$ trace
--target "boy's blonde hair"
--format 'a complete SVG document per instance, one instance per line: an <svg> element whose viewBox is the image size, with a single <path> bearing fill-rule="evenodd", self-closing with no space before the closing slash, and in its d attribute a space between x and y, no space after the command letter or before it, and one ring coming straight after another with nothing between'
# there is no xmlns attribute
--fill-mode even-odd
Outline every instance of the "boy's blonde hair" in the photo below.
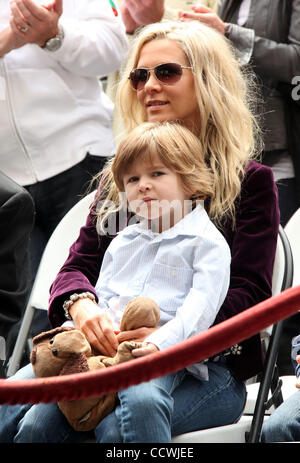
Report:
<svg viewBox="0 0 300 463"><path fill-rule="evenodd" d="M191 131L177 123L167 122L160 123L156 122L149 122L136 127L127 137L120 142L116 155L113 160L112 165L112 173L116 184L119 191L124 191L123 179L124 175L128 172L132 164L137 160L141 161L147 159L156 154L164 165L179 175L184 189L187 194L200 199L205 199L213 194L212 183L212 177L205 163L200 141Z"/></svg>
<svg viewBox="0 0 300 463"><path fill-rule="evenodd" d="M169 122L149 122L140 125L135 128L120 142L115 157L108 163L108 168L111 172L115 186L119 192L124 192L124 185L123 181L124 177L129 171L132 165L136 160L141 161L150 159L156 154L164 165L179 176L183 189L189 196L191 200L201 200L210 199L214 196L212 175L206 164L204 158L201 144L198 138L187 128L177 123ZM103 201L99 211L100 229L104 230L106 221L109 215L116 210L114 204L109 197Z"/></svg>
<svg viewBox="0 0 300 463"><path fill-rule="evenodd" d="M185 53L187 60L192 67L195 83L195 97L199 103L200 123L194 130L202 146L201 157L204 153L206 163L213 175L213 187L214 193L210 203L208 212L211 219L218 225L222 225L227 217L235 224L235 201L240 196L241 185L249 160L257 156L260 146L259 128L256 119L253 114L253 94L251 90L254 82L240 68L230 44L226 38L212 28L197 21L188 23L172 22L163 22L152 24L143 28L134 40L126 65L119 84L117 95L117 104L120 108L127 132L146 121L145 111L137 99L137 92L132 89L128 77L131 70L137 66L143 46L153 40L167 39L180 45ZM111 174L108 169L102 192L111 199L118 201L114 184L109 185L112 180Z"/></svg>

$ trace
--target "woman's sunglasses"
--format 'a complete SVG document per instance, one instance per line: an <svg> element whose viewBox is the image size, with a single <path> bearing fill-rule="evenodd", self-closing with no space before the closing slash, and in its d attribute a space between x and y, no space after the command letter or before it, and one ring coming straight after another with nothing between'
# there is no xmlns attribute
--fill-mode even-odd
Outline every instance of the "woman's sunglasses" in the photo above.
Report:
<svg viewBox="0 0 300 463"><path fill-rule="evenodd" d="M151 71L153 71L156 78L161 82L166 85L173 85L180 80L184 69L192 69L192 67L187 66L183 66L177 63L166 63L155 66L154 68L139 68L133 69L130 73L129 78L131 85L134 90L138 91L143 89L150 76Z"/></svg>

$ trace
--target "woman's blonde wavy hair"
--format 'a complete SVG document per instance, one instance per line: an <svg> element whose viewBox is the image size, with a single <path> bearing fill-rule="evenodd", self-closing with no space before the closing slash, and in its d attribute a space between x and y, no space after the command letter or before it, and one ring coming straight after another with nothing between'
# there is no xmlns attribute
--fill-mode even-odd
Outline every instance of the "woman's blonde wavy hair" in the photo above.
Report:
<svg viewBox="0 0 300 463"><path fill-rule="evenodd" d="M142 29L134 40L119 83L116 103L119 108L124 121L127 133L147 120L146 115L137 98L137 93L132 89L128 77L131 70L136 67L143 47L153 40L167 39L175 42L181 46L193 71L195 83L195 97L199 104L200 124L194 131L198 138L202 148L200 154L205 153L205 161L213 176L213 191L208 212L215 224L221 226L228 217L235 224L235 204L240 195L241 185L249 160L258 156L261 147L259 127L253 111L255 105L253 77L240 68L230 44L225 37L213 29L197 21L188 23L174 22L162 22L149 25ZM99 195L115 203L115 212L121 208L118 198L118 190L112 176L110 161L101 176ZM104 213L102 208L100 215Z"/></svg>

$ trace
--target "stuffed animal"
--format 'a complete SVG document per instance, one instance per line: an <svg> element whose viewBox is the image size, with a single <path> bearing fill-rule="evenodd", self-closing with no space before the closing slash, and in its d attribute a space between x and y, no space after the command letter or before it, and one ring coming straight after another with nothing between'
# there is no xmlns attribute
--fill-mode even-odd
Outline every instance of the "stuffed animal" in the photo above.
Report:
<svg viewBox="0 0 300 463"><path fill-rule="evenodd" d="M77 373L101 369L133 359L132 350L141 346L141 343L130 341L121 342L118 347L116 355L112 358L94 353L84 334L78 329L62 326L40 334L33 338L33 348L30 359L36 377L46 377ZM70 424L75 430L86 431L94 429L104 417L108 415L115 407L117 399L117 393L111 393L97 397L87 398L69 401L59 401L58 406ZM156 327L160 317L160 310L156 303L150 298L138 297L129 302L125 309L120 325L120 331L132 330L143 326L148 327Z"/></svg>

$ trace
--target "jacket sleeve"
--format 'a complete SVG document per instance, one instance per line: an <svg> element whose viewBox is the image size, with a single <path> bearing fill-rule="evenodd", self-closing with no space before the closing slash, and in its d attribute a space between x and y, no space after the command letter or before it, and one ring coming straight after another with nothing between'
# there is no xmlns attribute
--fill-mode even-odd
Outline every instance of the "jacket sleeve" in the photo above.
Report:
<svg viewBox="0 0 300 463"><path fill-rule="evenodd" d="M225 300L215 320L215 325L272 296L272 278L279 226L279 214L277 188L273 179L271 168L256 164L257 168L251 168L243 182L241 198L237 208L236 227L233 233L228 232L231 236L227 237L231 250L231 274L229 290Z"/></svg>
<svg viewBox="0 0 300 463"><path fill-rule="evenodd" d="M110 237L98 235L95 221L95 215L91 211L85 225L81 228L79 236L70 249L68 258L60 270L50 289L50 295L48 315L51 325L55 327L61 325L65 320L62 306L64 301L74 292L83 292L88 291L94 294L97 300L97 295L95 291L95 287L99 274L104 254L111 240Z"/></svg>
<svg viewBox="0 0 300 463"><path fill-rule="evenodd" d="M6 337L10 328L21 319L23 311L29 296L31 288L30 260L28 251L30 234L34 223L34 204L31 196L27 191L5 175L0 170L0 282L0 336Z"/></svg>
<svg viewBox="0 0 300 463"><path fill-rule="evenodd" d="M109 0L78 0L76 8L76 16L71 18L62 16L60 22L64 30L64 39L61 48L55 52L44 51L51 54L52 58L58 61L63 68L75 74L87 77L101 76L106 75L119 69L127 51L128 45L124 25L119 14L116 17L110 4Z"/></svg>
<svg viewBox="0 0 300 463"><path fill-rule="evenodd" d="M290 83L293 77L300 74L300 0L294 0L292 3L292 8L288 34L287 43L279 43L274 40L258 35L255 30L233 24L229 39L233 43L236 53L236 55L242 65L246 65L250 63L254 68L256 74L274 80ZM284 26L278 23L279 28ZM278 12L278 17L280 17L280 12Z"/></svg>

